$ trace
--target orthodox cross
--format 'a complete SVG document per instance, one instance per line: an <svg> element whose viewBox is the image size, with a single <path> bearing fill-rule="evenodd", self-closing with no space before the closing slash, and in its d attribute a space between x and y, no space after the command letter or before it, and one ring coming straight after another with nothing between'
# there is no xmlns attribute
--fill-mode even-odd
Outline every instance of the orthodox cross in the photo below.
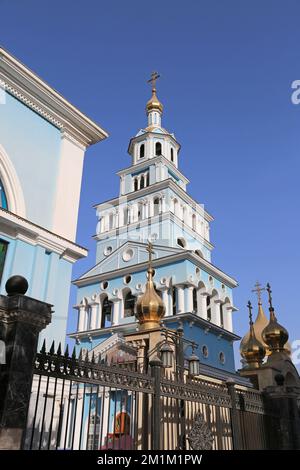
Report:
<svg viewBox="0 0 300 470"><path fill-rule="evenodd" d="M269 283L267 283L267 289L266 289L268 292L269 299L270 309L274 310L273 309L272 300L272 295L271 297L272 292L271 287Z"/></svg>
<svg viewBox="0 0 300 470"><path fill-rule="evenodd" d="M146 82L151 83L152 89L152 91L156 90L156 80L161 76L157 73L159 72L152 72L151 74L151 78Z"/></svg>
<svg viewBox="0 0 300 470"><path fill-rule="evenodd" d="M248 301L247 308L248 306L249 314L249 320L251 326L253 324L252 315L252 309L253 309L252 305L250 301Z"/></svg>
<svg viewBox="0 0 300 470"><path fill-rule="evenodd" d="M254 287L256 288L251 291L257 293L258 301L258 303L261 303L261 292L266 290L266 288L262 288L260 283L257 281Z"/></svg>
<svg viewBox="0 0 300 470"><path fill-rule="evenodd" d="M153 244L149 241L146 250L149 254L149 258L148 262L149 264L149 268L153 267L152 266L152 254L154 254L153 248Z"/></svg>

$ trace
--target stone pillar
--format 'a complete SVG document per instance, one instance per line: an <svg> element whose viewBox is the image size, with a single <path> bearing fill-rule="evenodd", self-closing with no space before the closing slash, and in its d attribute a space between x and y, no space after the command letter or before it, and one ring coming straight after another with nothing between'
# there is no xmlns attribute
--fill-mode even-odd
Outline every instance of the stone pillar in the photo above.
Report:
<svg viewBox="0 0 300 470"><path fill-rule="evenodd" d="M177 290L178 308L178 313L183 313L185 311L184 308L184 286L177 285Z"/></svg>
<svg viewBox="0 0 300 470"><path fill-rule="evenodd" d="M198 313L200 317L205 319L206 321L207 319L207 300L206 302L207 293L199 292L198 299Z"/></svg>
<svg viewBox="0 0 300 470"><path fill-rule="evenodd" d="M233 331L232 316L232 308L231 306L227 307L225 303L223 308L224 320L224 328L227 330L232 332Z"/></svg>
<svg viewBox="0 0 300 470"><path fill-rule="evenodd" d="M268 434L269 440L269 448L273 449L275 445L277 450L300 450L300 420L299 411L297 403L297 399L299 399L299 388L293 387L288 387L284 386L284 378L280 373L274 378L277 382L277 386L270 386L265 388L265 402L270 411L273 411L277 416L278 423L275 429L266 430L271 434Z"/></svg>
<svg viewBox="0 0 300 470"><path fill-rule="evenodd" d="M162 289L162 299L164 303L165 307L165 316L170 316L171 314L169 304L169 295L168 288L164 288L166 289Z"/></svg>
<svg viewBox="0 0 300 470"><path fill-rule="evenodd" d="M112 321L112 325L118 325L120 324L121 306L121 299L113 299L113 304Z"/></svg>
<svg viewBox="0 0 300 470"><path fill-rule="evenodd" d="M193 291L194 287L192 286L188 286L187 289L187 303L186 308L187 312L193 312L194 308L193 307Z"/></svg>
<svg viewBox="0 0 300 470"><path fill-rule="evenodd" d="M33 373L33 364L37 347L39 334L51 321L51 305L25 296L28 286L27 280L20 276L14 276L6 282L7 296L0 295L0 339L5 345L6 364L1 364L0 371L0 449L17 450L21 448L23 432L26 427L27 414L31 392Z"/></svg>
<svg viewBox="0 0 300 470"><path fill-rule="evenodd" d="M91 310L90 325L89 329L91 330L96 329L97 325L97 317L98 305L95 301L95 303L90 304Z"/></svg>
<svg viewBox="0 0 300 470"><path fill-rule="evenodd" d="M85 328L86 318L86 306L84 305L80 305L79 308L78 328L78 332L83 331L87 328Z"/></svg>

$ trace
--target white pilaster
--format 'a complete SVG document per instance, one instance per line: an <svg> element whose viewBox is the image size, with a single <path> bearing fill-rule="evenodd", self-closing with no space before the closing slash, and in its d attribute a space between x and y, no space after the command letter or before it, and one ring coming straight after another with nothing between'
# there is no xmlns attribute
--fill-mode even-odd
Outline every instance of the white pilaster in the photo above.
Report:
<svg viewBox="0 0 300 470"><path fill-rule="evenodd" d="M114 299L113 302L112 322L112 325L118 325L120 324L121 314L121 300L119 299Z"/></svg>
<svg viewBox="0 0 300 470"><path fill-rule="evenodd" d="M84 331L85 329L86 318L87 316L86 307L83 305L82 304L79 308L78 325L78 331Z"/></svg>
<svg viewBox="0 0 300 470"><path fill-rule="evenodd" d="M96 329L97 325L97 320L98 304L96 303L92 303L91 305L90 303L91 310L90 325L89 329L94 330L92 329Z"/></svg>
<svg viewBox="0 0 300 470"><path fill-rule="evenodd" d="M177 290L178 306L178 313L183 313L185 311L184 308L184 287L182 286L177 286Z"/></svg>
<svg viewBox="0 0 300 470"><path fill-rule="evenodd" d="M194 308L193 307L193 291L194 287L193 286L189 286L185 289L186 291L186 311L189 312L193 312Z"/></svg>

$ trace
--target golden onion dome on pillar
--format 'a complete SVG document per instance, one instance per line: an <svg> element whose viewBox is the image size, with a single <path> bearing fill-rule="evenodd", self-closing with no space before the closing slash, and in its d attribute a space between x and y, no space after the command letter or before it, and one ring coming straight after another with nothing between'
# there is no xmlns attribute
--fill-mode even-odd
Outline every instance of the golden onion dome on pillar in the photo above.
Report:
<svg viewBox="0 0 300 470"><path fill-rule="evenodd" d="M150 99L148 101L146 105L146 109L147 113L150 113L152 111L158 111L162 113L163 111L163 106L161 102L159 100L156 94L156 90L154 87L152 90L152 95Z"/></svg>
<svg viewBox="0 0 300 470"><path fill-rule="evenodd" d="M253 323L253 327L256 339L261 343L262 343L265 348L266 353L267 357L271 352L267 345L264 341L262 337L262 332L264 328L268 325L269 321L267 317L264 312L261 301L259 299L258 306L258 313L255 322ZM250 333L250 329L243 338L240 344L240 352L241 352L244 346L249 341Z"/></svg>
<svg viewBox="0 0 300 470"><path fill-rule="evenodd" d="M159 77L159 74L156 72L152 72L150 80L148 80L148 83L151 83L152 89L152 95L146 105L146 110L148 114L152 111L159 111L161 114L163 111L163 106L161 102L159 100L156 94L156 81Z"/></svg>
<svg viewBox="0 0 300 470"><path fill-rule="evenodd" d="M288 348L287 340L288 342L289 335L287 331L283 326L278 323L272 303L271 290L270 284L267 284L267 288L269 296L269 300L270 308L269 306L270 316L270 320L268 324L264 329L262 333L263 340L268 346L272 354L274 352L281 352L285 351L288 353L287 346Z"/></svg>
<svg viewBox="0 0 300 470"><path fill-rule="evenodd" d="M249 320L250 328L248 340L244 342L240 349L241 355L247 364L246 368L247 367L252 369L260 367L265 356L265 348L263 344L257 339L255 334L254 327L252 319L252 306L250 300L247 305L249 310Z"/></svg>
<svg viewBox="0 0 300 470"><path fill-rule="evenodd" d="M147 279L146 288L144 294L139 297L136 304L136 317L139 323L139 329L143 330L155 328L160 326L161 320L165 313L165 306L161 298L157 293L154 286L153 281L153 277L154 271L152 268L152 261L151 256L153 252L152 249L152 244L149 242L147 250L149 253L149 262L147 274Z"/></svg>

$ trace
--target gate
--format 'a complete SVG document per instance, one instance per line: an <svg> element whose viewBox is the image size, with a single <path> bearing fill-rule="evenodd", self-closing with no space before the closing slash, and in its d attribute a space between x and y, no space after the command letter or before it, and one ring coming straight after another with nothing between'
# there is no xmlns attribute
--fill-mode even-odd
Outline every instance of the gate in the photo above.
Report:
<svg viewBox="0 0 300 470"><path fill-rule="evenodd" d="M166 374L159 360L151 362L148 373L141 373L136 370L136 363L128 364L105 364L88 357L76 356L75 351L70 357L67 349L64 355L59 349L55 354L53 346L48 354L44 347L36 356L31 396L27 419L27 426L23 441L23 449L102 450L108 449L127 450L149 450L160 449L169 450L214 449L219 450L242 449L267 449L270 445L267 439L270 429L276 427L277 417L266 413L262 392L218 381L195 378L185 374L181 377Z"/></svg>

